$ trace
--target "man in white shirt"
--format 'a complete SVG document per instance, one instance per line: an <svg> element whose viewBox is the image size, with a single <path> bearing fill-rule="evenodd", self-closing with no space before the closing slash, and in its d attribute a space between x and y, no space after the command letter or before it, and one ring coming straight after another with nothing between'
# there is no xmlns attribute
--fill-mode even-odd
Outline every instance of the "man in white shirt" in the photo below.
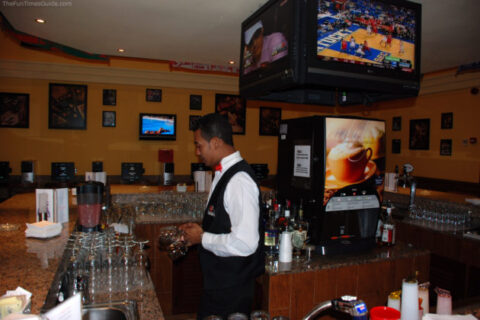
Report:
<svg viewBox="0 0 480 320"><path fill-rule="evenodd" d="M233 147L232 130L228 120L219 114L209 114L198 120L194 136L196 153L206 165L215 168L215 177L212 184L203 221L201 226L195 223L188 223L179 227L185 232L185 239L189 245L199 244L199 254L203 277L203 288L200 306L197 318L202 319L209 315L218 315L225 319L229 314L240 312L249 315L253 301L254 285L255 278L264 272L263 239L263 227L260 214L260 190L254 179L254 173L250 166L243 160L239 152Z"/></svg>

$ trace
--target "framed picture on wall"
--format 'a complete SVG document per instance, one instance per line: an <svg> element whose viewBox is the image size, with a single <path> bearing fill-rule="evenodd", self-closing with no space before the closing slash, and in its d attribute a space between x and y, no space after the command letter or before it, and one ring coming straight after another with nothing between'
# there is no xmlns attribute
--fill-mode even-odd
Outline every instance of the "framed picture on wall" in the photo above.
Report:
<svg viewBox="0 0 480 320"><path fill-rule="evenodd" d="M161 102L162 100L162 90L160 89L151 89L147 88L146 91L146 101L151 102Z"/></svg>
<svg viewBox="0 0 480 320"><path fill-rule="evenodd" d="M194 126L195 128L196 123L201 117L202 116L196 115L190 115L189 118L189 130L192 130L193 131Z"/></svg>
<svg viewBox="0 0 480 320"><path fill-rule="evenodd" d="M279 108L264 107L260 107L259 116L259 134L267 136L277 136L279 133L279 129L281 117L281 109Z"/></svg>
<svg viewBox="0 0 480 320"><path fill-rule="evenodd" d="M49 88L49 129L86 129L87 105L87 85L82 85L62 84L50 83Z"/></svg>
<svg viewBox="0 0 480 320"><path fill-rule="evenodd" d="M453 113L451 112L447 113L442 113L441 116L441 129L452 129L453 127Z"/></svg>
<svg viewBox="0 0 480 320"><path fill-rule="evenodd" d="M416 150L429 150L429 137L430 119L416 119L414 120L410 120L410 130L409 145L409 149Z"/></svg>
<svg viewBox="0 0 480 320"><path fill-rule="evenodd" d="M401 129L401 117L393 117L392 120L392 131L400 131Z"/></svg>
<svg viewBox="0 0 480 320"><path fill-rule="evenodd" d="M232 127L233 134L245 134L246 116L246 103L244 98L242 98L238 95L220 94L216 94L215 99L215 112L221 114L227 118Z"/></svg>
<svg viewBox="0 0 480 320"><path fill-rule="evenodd" d="M116 106L116 90L114 89L103 89L103 105L112 106Z"/></svg>
<svg viewBox="0 0 480 320"><path fill-rule="evenodd" d="M452 154L452 140L450 139L441 139L440 142L440 155L445 156L451 156Z"/></svg>
<svg viewBox="0 0 480 320"><path fill-rule="evenodd" d="M392 154L400 154L401 152L401 140L399 139L392 139Z"/></svg>
<svg viewBox="0 0 480 320"><path fill-rule="evenodd" d="M190 109L193 110L201 110L202 108L202 96L200 95L190 95Z"/></svg>
<svg viewBox="0 0 480 320"><path fill-rule="evenodd" d="M21 128L29 128L29 94L17 93L6 93L0 92L0 127Z"/></svg>
<svg viewBox="0 0 480 320"><path fill-rule="evenodd" d="M116 127L116 112L114 111L103 111L102 116L102 126L105 127Z"/></svg>

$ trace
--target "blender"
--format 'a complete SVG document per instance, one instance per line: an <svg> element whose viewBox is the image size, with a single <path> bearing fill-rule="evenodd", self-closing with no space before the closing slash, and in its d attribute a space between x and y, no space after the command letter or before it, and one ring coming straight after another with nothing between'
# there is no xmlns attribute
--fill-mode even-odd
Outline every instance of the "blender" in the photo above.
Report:
<svg viewBox="0 0 480 320"><path fill-rule="evenodd" d="M76 186L78 209L78 218L77 229L78 231L87 232L100 231L100 217L102 209L103 197L103 191L104 187L103 183L95 181L89 181Z"/></svg>

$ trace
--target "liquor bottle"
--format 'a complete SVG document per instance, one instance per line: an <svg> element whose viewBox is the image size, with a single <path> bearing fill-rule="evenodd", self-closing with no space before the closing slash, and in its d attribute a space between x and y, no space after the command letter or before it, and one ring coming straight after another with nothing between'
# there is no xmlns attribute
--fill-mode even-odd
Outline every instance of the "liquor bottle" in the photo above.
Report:
<svg viewBox="0 0 480 320"><path fill-rule="evenodd" d="M392 215L392 207L390 201L387 203L387 207L386 209L387 215L385 221L383 225L382 238L382 244L386 246L391 246L395 244L395 236L396 228Z"/></svg>
<svg viewBox="0 0 480 320"><path fill-rule="evenodd" d="M288 231L290 231L289 223L290 219L290 201L286 199L286 204L283 210L280 210L280 213L277 219L277 223L276 223L279 230L279 232Z"/></svg>
<svg viewBox="0 0 480 320"><path fill-rule="evenodd" d="M279 233L278 229L276 225L275 215L274 210L270 209L268 214L268 218L267 222L265 226L265 235L264 239L265 253L268 255L275 255L278 250L278 245Z"/></svg>
<svg viewBox="0 0 480 320"><path fill-rule="evenodd" d="M298 215L299 219L303 220L303 212L304 214L303 207L303 200L301 197L300 202L298 210Z"/></svg>

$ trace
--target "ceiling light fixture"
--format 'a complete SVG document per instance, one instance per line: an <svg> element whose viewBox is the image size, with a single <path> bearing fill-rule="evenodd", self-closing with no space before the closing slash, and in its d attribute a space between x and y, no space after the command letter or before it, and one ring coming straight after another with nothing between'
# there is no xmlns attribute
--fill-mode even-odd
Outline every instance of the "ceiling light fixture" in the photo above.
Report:
<svg viewBox="0 0 480 320"><path fill-rule="evenodd" d="M120 53L124 53L125 51L125 49L119 48L116 50Z"/></svg>
<svg viewBox="0 0 480 320"><path fill-rule="evenodd" d="M41 18L36 18L35 21L40 24L42 24L46 23L46 20Z"/></svg>
<svg viewBox="0 0 480 320"><path fill-rule="evenodd" d="M234 60L230 60L228 63L231 65L234 65L235 63L235 61Z"/></svg>

